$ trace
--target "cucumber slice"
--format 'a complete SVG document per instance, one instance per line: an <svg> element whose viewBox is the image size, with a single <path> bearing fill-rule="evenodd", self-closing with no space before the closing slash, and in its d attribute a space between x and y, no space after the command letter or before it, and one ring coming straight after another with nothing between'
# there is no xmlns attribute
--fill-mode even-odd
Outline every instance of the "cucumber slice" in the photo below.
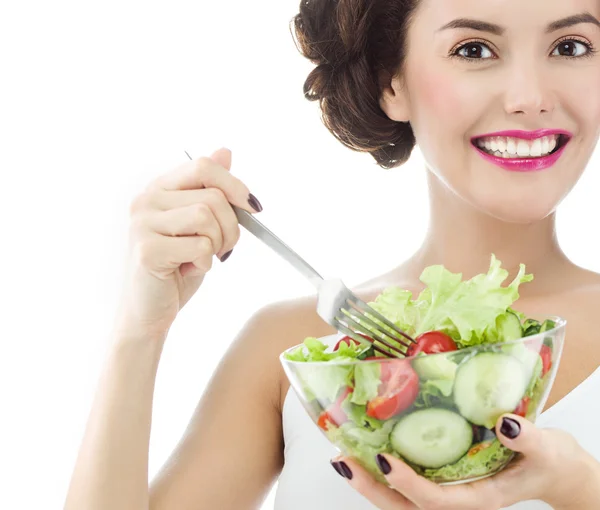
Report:
<svg viewBox="0 0 600 510"><path fill-rule="evenodd" d="M553 321L548 319L544 321L540 329L540 332L543 332L551 330L555 328L556 327L556 323Z"/></svg>
<svg viewBox="0 0 600 510"><path fill-rule="evenodd" d="M501 353L489 352L483 352L466 361L457 369L453 392L455 404L462 415L474 424L493 429L500 415L514 410L524 395L529 381L523 364L513 356Z"/></svg>
<svg viewBox="0 0 600 510"><path fill-rule="evenodd" d="M390 441L393 448L404 458L408 461L426 468L438 468L458 461L469 449L473 440L473 428L463 417L452 411L440 408L429 408L416 411L405 416L396 424L390 435Z"/></svg>
<svg viewBox="0 0 600 510"><path fill-rule="evenodd" d="M527 319L523 324L524 335L525 337L534 335L539 333L541 328L541 323L538 321L534 319Z"/></svg>
<svg viewBox="0 0 600 510"><path fill-rule="evenodd" d="M519 317L515 314L511 312L506 312L508 313L499 316L496 321L496 325L499 333L500 342L509 342L523 337L523 329Z"/></svg>
<svg viewBox="0 0 600 510"><path fill-rule="evenodd" d="M431 355L425 355L417 357L413 362L413 367L421 379L423 380L436 379L453 380L458 366L455 362L449 359L448 355L440 354L435 354Z"/></svg>

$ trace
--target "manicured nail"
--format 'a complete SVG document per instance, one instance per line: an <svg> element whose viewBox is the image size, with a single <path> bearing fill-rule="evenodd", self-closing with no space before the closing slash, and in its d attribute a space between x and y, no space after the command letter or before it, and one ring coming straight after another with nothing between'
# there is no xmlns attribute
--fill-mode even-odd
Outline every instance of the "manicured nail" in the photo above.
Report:
<svg viewBox="0 0 600 510"><path fill-rule="evenodd" d="M344 461L341 461L339 462L340 468L343 472L345 477L350 480L352 479L353 475L352 471Z"/></svg>
<svg viewBox="0 0 600 510"><path fill-rule="evenodd" d="M380 454L376 454L376 461L381 471L382 471L384 475L388 475L391 471L391 467L387 459Z"/></svg>
<svg viewBox="0 0 600 510"><path fill-rule="evenodd" d="M220 258L221 263L227 260L231 254L233 250L231 250L227 252Z"/></svg>
<svg viewBox="0 0 600 510"><path fill-rule="evenodd" d="M345 478L345 476L339 465L339 462L334 461L330 461L331 464L337 473L341 476Z"/></svg>
<svg viewBox="0 0 600 510"><path fill-rule="evenodd" d="M258 212L262 212L263 208L258 199L251 193L250 193L248 198L248 202L252 208L256 210Z"/></svg>
<svg viewBox="0 0 600 510"><path fill-rule="evenodd" d="M511 439L515 439L519 434L521 430L520 424L516 420L509 418L504 417L502 423L500 430L502 434Z"/></svg>

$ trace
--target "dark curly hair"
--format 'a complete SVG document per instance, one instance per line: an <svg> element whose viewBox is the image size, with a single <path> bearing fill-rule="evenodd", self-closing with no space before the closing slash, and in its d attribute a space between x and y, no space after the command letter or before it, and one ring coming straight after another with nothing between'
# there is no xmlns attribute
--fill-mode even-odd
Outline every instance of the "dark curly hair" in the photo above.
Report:
<svg viewBox="0 0 600 510"><path fill-rule="evenodd" d="M304 95L308 100L319 101L323 122L330 132L345 145L355 151L370 153L381 167L388 169L399 166L407 161L415 145L415 139L410 123L393 121L382 110L379 103L381 95L380 72L384 71L393 77L404 63L407 30L419 0L301 0L299 13L295 15L290 24L299 52L317 66L310 72L304 84Z"/></svg>

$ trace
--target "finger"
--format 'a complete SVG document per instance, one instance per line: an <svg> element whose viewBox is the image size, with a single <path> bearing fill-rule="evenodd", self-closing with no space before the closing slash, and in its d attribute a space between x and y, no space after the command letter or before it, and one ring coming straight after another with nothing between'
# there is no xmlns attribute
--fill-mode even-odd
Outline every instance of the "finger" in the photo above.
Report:
<svg viewBox="0 0 600 510"><path fill-rule="evenodd" d="M544 455L543 440L543 431L539 429L530 421L520 416L512 414L505 414L498 419L496 426L496 431L498 439L503 445L516 452L520 452L530 458L540 457Z"/></svg>
<svg viewBox="0 0 600 510"><path fill-rule="evenodd" d="M170 172L160 177L151 185L151 189L176 190L187 190L207 188L218 188L223 192L229 202L242 208L252 213L262 210L262 207L243 182L231 174L227 169L208 158L203 157L192 161L188 161L180 165Z"/></svg>
<svg viewBox="0 0 600 510"><path fill-rule="evenodd" d="M221 230L222 238L222 244L216 255L220 258L226 253L233 249L240 236L240 231L238 219L222 191L216 188L207 188L209 189L178 191L166 191L157 194L153 206L162 211L189 206L200 203L204 203L210 208L218 223Z"/></svg>
<svg viewBox="0 0 600 510"><path fill-rule="evenodd" d="M223 243L223 237L221 228L210 207L204 202L165 211L151 211L144 215L142 220L145 226L152 231L164 236L205 236L210 239L214 250L218 252L222 249Z"/></svg>
<svg viewBox="0 0 600 510"><path fill-rule="evenodd" d="M232 155L231 151L227 148L223 147L223 148L219 149L213 153L210 157L214 162L220 165L224 168L229 171L231 170L231 165Z"/></svg>
<svg viewBox="0 0 600 510"><path fill-rule="evenodd" d="M481 508L481 501L486 501L490 508L499 508L501 496L493 485L484 481L452 487L441 486L419 475L405 463L390 454L382 454L383 460L376 460L389 484L397 491L403 495L418 508L443 508L449 510L473 510Z"/></svg>
<svg viewBox="0 0 600 510"><path fill-rule="evenodd" d="M208 272L212 265L212 259L214 253L211 240L205 236L194 236L174 237L164 236L154 232L149 232L134 246L134 257L140 266L145 268L151 273L160 278L172 273L174 269L185 263L192 262L198 270L196 274Z"/></svg>
<svg viewBox="0 0 600 510"><path fill-rule="evenodd" d="M361 466L350 458L342 457L333 459L335 461L343 461L350 470L352 474L352 478L347 480L351 486L381 510L415 510L418 508L404 496L392 488L386 486L378 481Z"/></svg>
<svg viewBox="0 0 600 510"><path fill-rule="evenodd" d="M377 458L377 462L382 472L392 488L399 492L419 508L437 508L442 503L447 504L447 508L451 508L452 501L444 493L442 487L420 476L409 466L392 455L382 454Z"/></svg>

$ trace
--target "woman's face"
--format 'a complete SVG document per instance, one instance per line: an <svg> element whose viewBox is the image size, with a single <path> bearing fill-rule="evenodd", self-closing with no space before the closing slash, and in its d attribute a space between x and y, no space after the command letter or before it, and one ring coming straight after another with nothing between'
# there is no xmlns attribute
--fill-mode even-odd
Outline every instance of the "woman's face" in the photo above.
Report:
<svg viewBox="0 0 600 510"><path fill-rule="evenodd" d="M407 37L407 57L402 75L392 81L395 94L384 93L384 110L395 120L409 120L428 167L453 191L476 208L505 221L524 223L540 220L552 212L578 181L595 148L600 132L600 52L600 23L600 0L451 0L421 0Z"/></svg>

